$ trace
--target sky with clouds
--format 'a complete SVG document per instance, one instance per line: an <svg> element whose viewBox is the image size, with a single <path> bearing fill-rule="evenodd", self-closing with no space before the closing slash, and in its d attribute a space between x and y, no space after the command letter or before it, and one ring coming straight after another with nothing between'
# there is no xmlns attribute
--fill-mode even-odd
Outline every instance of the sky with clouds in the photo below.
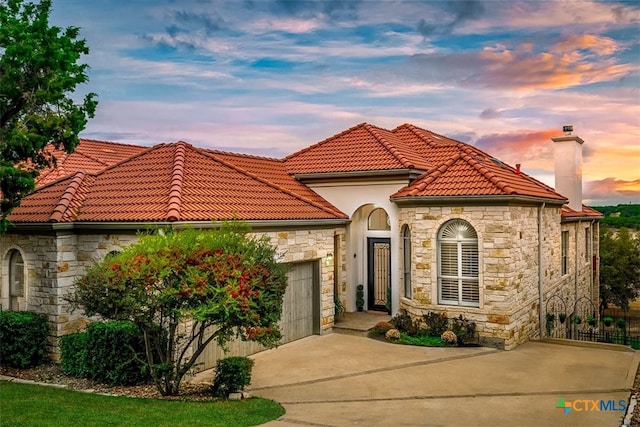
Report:
<svg viewBox="0 0 640 427"><path fill-rule="evenodd" d="M146 145L183 140L198 146L276 157L282 157L364 121L388 129L407 122L474 145L510 164L521 163L523 171L553 186L553 150L551 136L562 136L562 126L570 124L585 142L583 171L585 200L590 204L640 203L640 1L347 1L185 0L53 0L52 24L79 27L89 46L90 81L76 93L97 92L100 102L95 119L90 121L82 137Z"/></svg>

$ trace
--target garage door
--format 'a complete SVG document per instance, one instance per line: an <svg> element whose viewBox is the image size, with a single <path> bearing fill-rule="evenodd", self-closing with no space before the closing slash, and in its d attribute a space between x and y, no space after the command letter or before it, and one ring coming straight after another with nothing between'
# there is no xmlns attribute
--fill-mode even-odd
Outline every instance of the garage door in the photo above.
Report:
<svg viewBox="0 0 640 427"><path fill-rule="evenodd" d="M300 339L313 334L314 332L319 333L319 313L313 308L318 306L319 292L317 289L317 262L309 262L305 263L293 264L288 276L288 287L283 300L283 311L280 326L283 337L281 342L285 343ZM318 298L314 298L317 294Z"/></svg>
<svg viewBox="0 0 640 427"><path fill-rule="evenodd" d="M288 276L288 286L283 299L283 308L280 325L282 336L281 344L297 340L320 332L320 299L319 266L318 261L291 264ZM214 343L210 344L200 356L198 370L204 370L214 367L218 359L233 356L246 356L265 350L263 346L253 342L244 342L239 340L228 343L228 352L226 353Z"/></svg>

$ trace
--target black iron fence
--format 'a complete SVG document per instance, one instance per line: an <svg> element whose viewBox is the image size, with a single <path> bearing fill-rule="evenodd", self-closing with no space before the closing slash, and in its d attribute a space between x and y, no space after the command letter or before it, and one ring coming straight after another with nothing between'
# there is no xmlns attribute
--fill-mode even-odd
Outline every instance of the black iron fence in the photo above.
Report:
<svg viewBox="0 0 640 427"><path fill-rule="evenodd" d="M598 313L595 304L587 297L580 298L572 304L555 294L548 301L546 305L545 324L547 337L628 345L636 349L640 349L640 310L630 310L626 311L614 307L606 309L602 313Z"/></svg>

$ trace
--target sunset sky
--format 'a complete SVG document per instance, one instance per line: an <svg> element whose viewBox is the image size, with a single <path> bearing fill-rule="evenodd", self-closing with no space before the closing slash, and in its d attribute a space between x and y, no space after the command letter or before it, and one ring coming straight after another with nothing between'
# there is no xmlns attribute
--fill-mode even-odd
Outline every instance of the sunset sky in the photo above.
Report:
<svg viewBox="0 0 640 427"><path fill-rule="evenodd" d="M100 105L82 137L146 145L183 140L198 146L277 157L281 157L362 122L390 129L407 122L474 145L510 164L521 163L523 171L553 186L553 149L550 137L562 135L562 126L570 124L584 141L584 201L593 205L640 202L640 1L310 1L230 1L54 0L51 23L60 26L79 26L91 52L84 60L90 65L89 80L77 93L97 92Z"/></svg>

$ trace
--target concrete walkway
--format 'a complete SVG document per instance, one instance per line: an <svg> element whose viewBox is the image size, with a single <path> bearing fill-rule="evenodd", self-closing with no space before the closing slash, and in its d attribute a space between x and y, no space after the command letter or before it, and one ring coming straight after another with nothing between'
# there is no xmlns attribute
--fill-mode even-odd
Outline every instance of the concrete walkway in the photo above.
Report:
<svg viewBox="0 0 640 427"><path fill-rule="evenodd" d="M607 402L604 409L613 409L608 400L614 401L616 409L620 408L619 401L627 403L640 357L640 352L612 350L606 347L582 347L540 342L530 342L508 352L485 348L431 348L395 345L362 337L337 334L313 336L253 356L255 363L250 394L280 401L286 410L286 415L268 426L421 426L619 426L625 411L596 411L600 400ZM555 409L560 397L576 407L565 415L563 409Z"/></svg>

